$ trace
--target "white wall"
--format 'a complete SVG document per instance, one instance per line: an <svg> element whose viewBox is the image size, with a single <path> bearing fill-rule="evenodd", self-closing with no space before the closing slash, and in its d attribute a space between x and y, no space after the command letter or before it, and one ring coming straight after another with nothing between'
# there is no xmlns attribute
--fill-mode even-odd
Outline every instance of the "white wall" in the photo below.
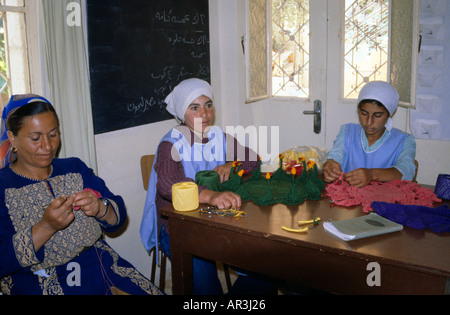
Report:
<svg viewBox="0 0 450 315"><path fill-rule="evenodd" d="M142 215L146 197L146 192L143 187L140 165L140 159L142 155L149 154L155 154L159 140L177 123L173 120L98 135L95 138L97 155L98 175L104 179L109 189L114 193L122 196L125 202L128 213L128 221L126 226L121 233L114 237L106 237L107 241L121 256L129 261L140 271L149 278L151 266L150 259L140 239L139 232Z"/></svg>
<svg viewBox="0 0 450 315"><path fill-rule="evenodd" d="M122 234L113 238L108 237L107 240L118 253L133 264L144 274L149 276L151 265L150 260L140 240L139 230L146 194L143 188L140 167L140 157L145 154L155 154L159 139L176 124L174 120L162 122L95 136L97 153L98 173L105 181L112 192L123 196L128 212L129 220L128 225ZM216 125L223 127L229 125L258 125L271 126L290 105L286 104L278 110L276 114L256 103L252 104L245 104L245 68L241 45L241 37L245 31L245 0L210 0L211 59L212 81L217 109L216 116ZM418 182L434 186L438 172L450 173L450 142L417 140L417 159L420 163ZM291 143L297 146L296 139L289 126L280 129L280 138L284 139L280 149L287 149ZM395 126L405 130L408 125L408 112L404 109L399 109L394 120ZM347 117L339 117L339 121L346 122ZM331 146L333 141L327 140L327 147ZM327 138L334 139L335 135L330 134Z"/></svg>
<svg viewBox="0 0 450 315"><path fill-rule="evenodd" d="M419 170L417 180L420 183L433 186L436 184L437 176L441 173L446 174L450 174L450 142L448 141L426 140L416 139L417 147L416 159L419 163Z"/></svg>

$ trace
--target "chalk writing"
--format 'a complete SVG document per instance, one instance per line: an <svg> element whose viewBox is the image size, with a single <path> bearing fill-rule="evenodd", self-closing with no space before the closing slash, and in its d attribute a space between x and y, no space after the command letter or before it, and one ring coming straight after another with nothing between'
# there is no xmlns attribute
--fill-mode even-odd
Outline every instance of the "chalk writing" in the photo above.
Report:
<svg viewBox="0 0 450 315"><path fill-rule="evenodd" d="M144 99L142 96L138 104L133 103L126 106L128 111L134 113L132 114L144 113L150 110L150 109L154 104L154 98L148 99Z"/></svg>
<svg viewBox="0 0 450 315"><path fill-rule="evenodd" d="M166 66L161 73L157 74L153 73L151 73L151 76L153 79L157 79L163 81L164 79L168 80L172 80L171 72L172 72L173 67L171 66Z"/></svg>
<svg viewBox="0 0 450 315"><path fill-rule="evenodd" d="M202 46L209 45L209 37L203 34L195 36L196 35L188 35L176 33L173 37L169 36L168 38L168 42L173 46L178 44L193 45Z"/></svg>
<svg viewBox="0 0 450 315"><path fill-rule="evenodd" d="M157 20L164 23L183 24L190 24L195 25L197 24L204 25L206 17L206 15L197 13L196 13L192 18L190 14L186 14L182 16L178 16L173 14L173 10L169 10L169 11L164 10L161 12L156 12L155 15L156 20Z"/></svg>
<svg viewBox="0 0 450 315"><path fill-rule="evenodd" d="M200 64L196 70L197 71L188 71L184 66L176 67L172 66L168 66L164 67L163 71L158 73L151 72L151 78L167 84L174 82L179 82L189 77L208 78L210 71L209 67ZM173 87L165 85L163 86L164 90L159 89L157 92L156 90L153 92L164 93L172 90Z"/></svg>
<svg viewBox="0 0 450 315"><path fill-rule="evenodd" d="M207 53L201 53L191 52L191 56L194 58L200 59L204 57L206 54Z"/></svg>

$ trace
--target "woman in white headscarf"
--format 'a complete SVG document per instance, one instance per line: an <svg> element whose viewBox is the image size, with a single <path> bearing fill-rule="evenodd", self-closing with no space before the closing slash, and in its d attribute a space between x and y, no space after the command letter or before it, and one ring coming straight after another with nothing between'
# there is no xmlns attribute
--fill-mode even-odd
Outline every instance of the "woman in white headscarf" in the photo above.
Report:
<svg viewBox="0 0 450 315"><path fill-rule="evenodd" d="M141 225L141 238L145 247L149 251L159 244L164 253L170 257L168 222L159 216L157 209L170 204L172 200L172 185L181 182L194 182L196 173L205 170L215 170L219 175L221 183L228 179L233 162L237 160L238 156L244 170L251 171L259 165L256 153L247 148L241 148L235 138L224 134L220 128L213 126L215 110L211 86L205 81L196 78L186 80L177 85L166 99L167 109L181 124L170 131L165 135L159 144L149 183L147 198ZM222 289L217 274L215 262L194 258L194 294L222 294ZM241 208L241 197L233 192L217 192L199 185L199 203L210 204L220 209Z"/></svg>
<svg viewBox="0 0 450 315"><path fill-rule="evenodd" d="M415 164L416 144L413 136L397 129L393 128L392 117L398 107L399 95L393 86L385 82L379 81L374 81L366 84L360 92L358 100L358 114L360 124L347 124L342 127L329 154L323 169L325 182L332 182L338 179L344 173L344 180L356 187L364 187L372 181L387 182L395 179L412 180L415 174Z"/></svg>

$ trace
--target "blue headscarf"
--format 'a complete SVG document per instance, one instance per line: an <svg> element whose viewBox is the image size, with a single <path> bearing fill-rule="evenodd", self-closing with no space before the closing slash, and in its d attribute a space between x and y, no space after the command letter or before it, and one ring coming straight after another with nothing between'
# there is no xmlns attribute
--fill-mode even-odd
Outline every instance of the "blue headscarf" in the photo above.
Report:
<svg viewBox="0 0 450 315"><path fill-rule="evenodd" d="M15 160L15 154L11 152L11 145L7 135L7 120L13 112L24 105L38 101L42 101L51 105L49 101L42 97L37 95L30 94L26 95L12 95L9 101L4 108L2 113L0 129L0 169L4 168Z"/></svg>

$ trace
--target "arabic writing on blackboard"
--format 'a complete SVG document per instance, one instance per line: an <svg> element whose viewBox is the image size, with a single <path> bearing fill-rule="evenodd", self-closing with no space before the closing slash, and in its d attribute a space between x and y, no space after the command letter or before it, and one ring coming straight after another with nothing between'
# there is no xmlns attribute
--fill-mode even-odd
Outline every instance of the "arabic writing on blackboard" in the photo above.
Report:
<svg viewBox="0 0 450 315"><path fill-rule="evenodd" d="M164 99L178 83L187 78L195 77L210 81L210 65L208 0L169 0L161 1L135 0L87 0L89 55L91 82L91 95L93 107L94 127L96 134L147 124L172 118L165 108Z"/></svg>

